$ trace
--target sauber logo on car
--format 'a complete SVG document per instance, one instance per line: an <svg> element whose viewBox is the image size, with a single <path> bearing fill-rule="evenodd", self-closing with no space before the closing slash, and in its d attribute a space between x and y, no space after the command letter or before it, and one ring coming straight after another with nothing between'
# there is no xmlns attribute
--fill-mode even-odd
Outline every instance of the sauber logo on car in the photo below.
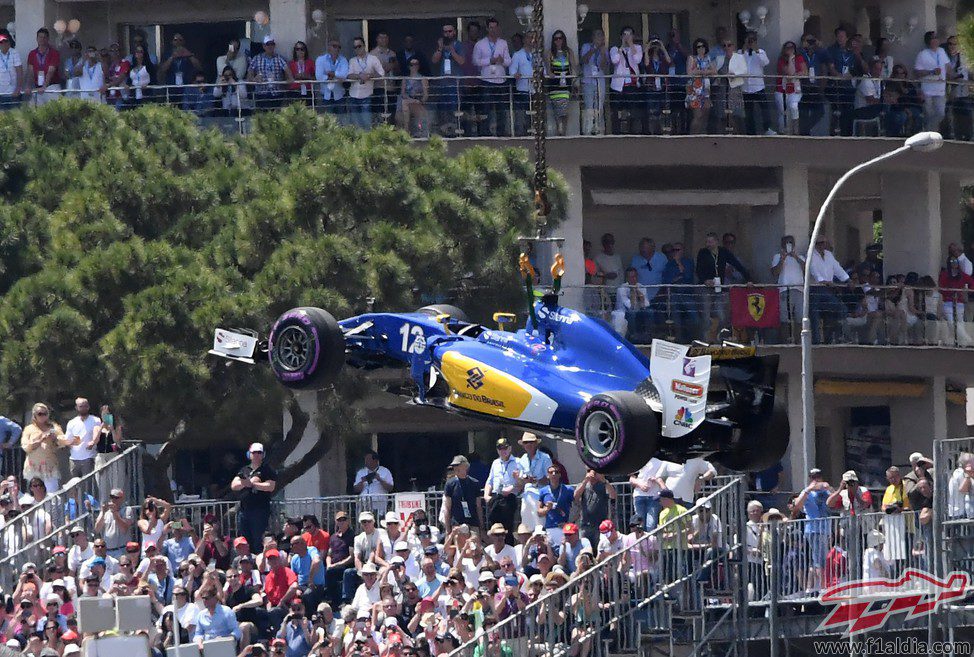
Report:
<svg viewBox="0 0 974 657"><path fill-rule="evenodd" d="M946 602L966 596L970 591L970 574L958 571L950 573L945 581L927 572L909 568L899 579L856 580L838 585L823 591L819 598L822 605L835 605L832 611L819 626L817 631L832 633L841 628L844 637L880 628L885 625L890 617L897 614L906 614L907 619L922 617L933 613Z"/></svg>
<svg viewBox="0 0 974 657"><path fill-rule="evenodd" d="M703 387L696 384L674 379L671 384L671 389L677 396L689 397L694 399L698 399L703 396L704 392Z"/></svg>
<svg viewBox="0 0 974 657"><path fill-rule="evenodd" d="M467 387L477 390L483 385L484 375L483 371L477 366L467 370L467 377L466 381Z"/></svg>

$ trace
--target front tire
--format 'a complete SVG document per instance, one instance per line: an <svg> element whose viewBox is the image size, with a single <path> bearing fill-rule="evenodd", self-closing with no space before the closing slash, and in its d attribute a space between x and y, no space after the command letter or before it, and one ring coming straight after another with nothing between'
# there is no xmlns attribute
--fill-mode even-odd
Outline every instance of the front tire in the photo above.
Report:
<svg viewBox="0 0 974 657"><path fill-rule="evenodd" d="M281 384L292 389L313 389L323 387L335 380L345 361L344 335L335 318L329 313L319 308L302 307L292 309L281 315L272 328L268 343L269 359L275 376Z"/></svg>
<svg viewBox="0 0 974 657"><path fill-rule="evenodd" d="M605 474L628 474L637 471L656 454L660 435L659 419L643 397L628 391L613 391L596 395L579 410L576 419L576 445L581 459L587 466Z"/></svg>

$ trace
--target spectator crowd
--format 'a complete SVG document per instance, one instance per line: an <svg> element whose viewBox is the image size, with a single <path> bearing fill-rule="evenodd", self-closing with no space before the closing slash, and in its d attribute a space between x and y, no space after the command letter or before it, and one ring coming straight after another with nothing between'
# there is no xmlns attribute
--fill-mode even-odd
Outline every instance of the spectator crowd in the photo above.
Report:
<svg viewBox="0 0 974 657"><path fill-rule="evenodd" d="M325 516L284 517L280 526L271 526L271 503L277 489L277 472L266 462L263 444L250 444L246 463L229 484L238 501L234 532L227 518L208 513L197 526L177 505L149 496L136 506L115 486L87 503L98 511L93 531L71 526L69 545L54 544L45 563L25 563L0 603L0 641L36 657L64 657L78 651L77 600L86 597L148 595L156 627L147 634L157 656L179 639L183 644L233 636L243 655L346 657L354 655L441 655L481 636L471 655L517 655L557 635L573 656L591 654L598 617L615 602L601 579L585 577L597 564L620 553L610 580L630 595L648 595L668 582L682 582L666 598L683 607L721 601L728 571L721 566L737 528L726 524L729 508L702 496L705 486L716 484L717 468L701 457L679 464L653 458L628 478L632 501L621 507L616 487L591 469L575 485L535 434L525 432L516 443L500 437L490 466L459 454L451 460L438 514L421 507L406 519L391 509L395 478L371 451L354 478L358 515L336 507ZM834 487L817 468L810 471L805 488L789 496L784 512L772 506L781 466L759 474L761 492L747 504L745 545L750 596L756 601L770 596L771 568L779 567L780 597L807 598L852 575L891 576L905 565L928 567L932 538L933 476L931 459L915 452L908 467L887 469L887 487L874 497L850 469ZM38 403L20 438L25 451L44 435L48 451L98 445L103 429L120 431L121 422L105 408L100 418L90 415L87 400L79 398L66 433L46 419L49 409ZM974 518L974 455L962 454L947 487L949 517ZM17 477L5 479L0 497L8 524L11 505L25 509L59 486L31 459L24 472L30 475L30 493L19 496ZM583 582L561 607L538 601L574 580ZM89 472L97 456L72 452L72 472ZM491 629L514 615L519 620Z"/></svg>
<svg viewBox="0 0 974 657"><path fill-rule="evenodd" d="M466 22L462 37L454 23L444 24L436 43L421 43L410 33L394 44L387 31L379 30L370 43L356 36L348 53L337 38L328 39L324 52L311 52L303 40L281 49L270 33L246 50L239 39L231 39L212 69L187 47L183 35L177 32L161 58L149 49L145 32L136 31L127 54L118 41L101 48L72 36L55 46L46 27L36 31L36 47L21 55L9 33L0 29L0 108L17 106L27 97L40 104L64 94L125 109L158 101L204 116L238 116L291 103L306 103L363 129L391 121L415 135L525 136L529 128L528 107L538 45L555 134L567 135L570 104L580 105L581 133L702 134L884 134L903 137L924 130L940 130L950 138L970 140L972 132L972 106L969 64L960 51L957 37L926 32L912 61L896 62L884 37L868 50L865 38L842 25L834 30L829 46L809 32L798 43L762 44L757 32L748 32L740 44L721 26L712 40L698 37L688 44L677 29L643 43L632 27L623 27L612 45L602 29L593 29L576 54L562 29L554 31L546 44L532 31L503 36L498 19Z"/></svg>
<svg viewBox="0 0 974 657"><path fill-rule="evenodd" d="M778 294L779 322L755 336L732 324L728 286L754 283L756 270L747 268L736 253L736 234L710 232L693 258L683 242L664 243L659 249L654 238L641 238L630 260L624 261L612 233L602 235L600 252L594 253L590 240L583 243L586 286L584 305L587 313L610 320L617 330L633 341L647 343L654 337L671 337L684 344L696 339L714 343L724 331L734 331L738 340L746 343L758 338L767 341L797 339L802 311L802 289L806 266L804 250L790 234L780 238L780 249L767 260L768 271ZM967 324L974 319L974 306L967 301L974 288L972 261L959 243L949 243L943 267L935 276L912 272L902 273L884 272L881 243L866 245L863 259L839 263L826 236L817 237L811 265L810 315L814 342L910 345L928 344L974 346Z"/></svg>

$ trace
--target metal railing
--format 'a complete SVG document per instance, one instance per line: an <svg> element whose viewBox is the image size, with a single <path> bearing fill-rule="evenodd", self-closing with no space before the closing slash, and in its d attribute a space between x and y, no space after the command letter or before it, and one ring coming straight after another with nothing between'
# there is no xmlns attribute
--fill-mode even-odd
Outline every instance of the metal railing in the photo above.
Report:
<svg viewBox="0 0 974 657"><path fill-rule="evenodd" d="M629 287L589 285L579 288L562 286L581 295L581 307L587 315L603 319L631 341L646 344L655 336L686 343L697 340L713 343L724 337L740 343L757 344L799 344L802 307L801 287L770 284L671 285ZM951 291L936 288L891 286L836 285L812 287L811 314L814 341L819 344L912 345L974 347L974 317L966 317L953 306L943 301ZM637 301L630 300L635 292Z"/></svg>
<svg viewBox="0 0 974 657"><path fill-rule="evenodd" d="M796 75L784 79L777 75L620 75L604 73L595 76L548 76L550 134L596 135L611 134L785 134L827 136L908 136L924 129L940 129L949 139L970 140L973 132L966 107L972 90L970 81L945 81L948 102L944 115L928 115L919 90L920 81L907 79L885 80L883 95L873 104L856 96L863 78ZM366 129L379 124L396 124L420 139L436 134L446 137L522 137L531 134L528 78L508 74L488 83L479 76L429 76L376 78L363 83L353 78L286 81L222 81L202 84L130 86L85 90L82 78L73 78L66 89L23 93L24 103L40 104L65 95L128 109L144 104L163 104L195 113L203 123L231 132L248 133L253 113L272 110L297 102L336 116L340 122Z"/></svg>
<svg viewBox="0 0 974 657"><path fill-rule="evenodd" d="M142 458L143 448L141 443L131 444L105 464L61 490L49 494L41 502L28 506L19 514L8 519L0 530L0 543L6 547L0 559L0 573L12 567L14 573L26 562L42 563L49 557L51 549L57 545L68 545L68 530L77 525L91 535L103 503L108 500L111 489L120 488L125 494L125 500L129 503L141 504L144 494Z"/></svg>
<svg viewBox="0 0 974 657"><path fill-rule="evenodd" d="M582 553L567 570L572 576L562 584L547 578L542 591L532 587L525 610L502 619L492 612L496 603L480 595L476 600L485 614L479 634L448 654L452 656L470 655L477 646L487 655L495 642L507 643L516 655L534 656L575 654L573 648L593 657L637 652L644 632L654 633L662 640L675 641L673 617L701 611L707 598L727 596L732 581L741 577L740 561L734 557L740 553L740 532L737 526L744 500L743 479L732 479L698 501L695 507L622 546L598 562ZM732 605L719 622L737 622L744 605ZM706 506L711 520L703 526L698 521ZM706 637L699 637L693 654L706 642Z"/></svg>

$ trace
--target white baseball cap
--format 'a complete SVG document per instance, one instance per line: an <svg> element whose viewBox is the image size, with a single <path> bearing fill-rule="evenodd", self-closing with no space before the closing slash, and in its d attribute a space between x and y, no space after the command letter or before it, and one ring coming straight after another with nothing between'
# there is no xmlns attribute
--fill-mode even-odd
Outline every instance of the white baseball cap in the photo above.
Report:
<svg viewBox="0 0 974 657"><path fill-rule="evenodd" d="M264 453L264 447L262 443L258 442L254 442L248 447L248 452L259 452Z"/></svg>

